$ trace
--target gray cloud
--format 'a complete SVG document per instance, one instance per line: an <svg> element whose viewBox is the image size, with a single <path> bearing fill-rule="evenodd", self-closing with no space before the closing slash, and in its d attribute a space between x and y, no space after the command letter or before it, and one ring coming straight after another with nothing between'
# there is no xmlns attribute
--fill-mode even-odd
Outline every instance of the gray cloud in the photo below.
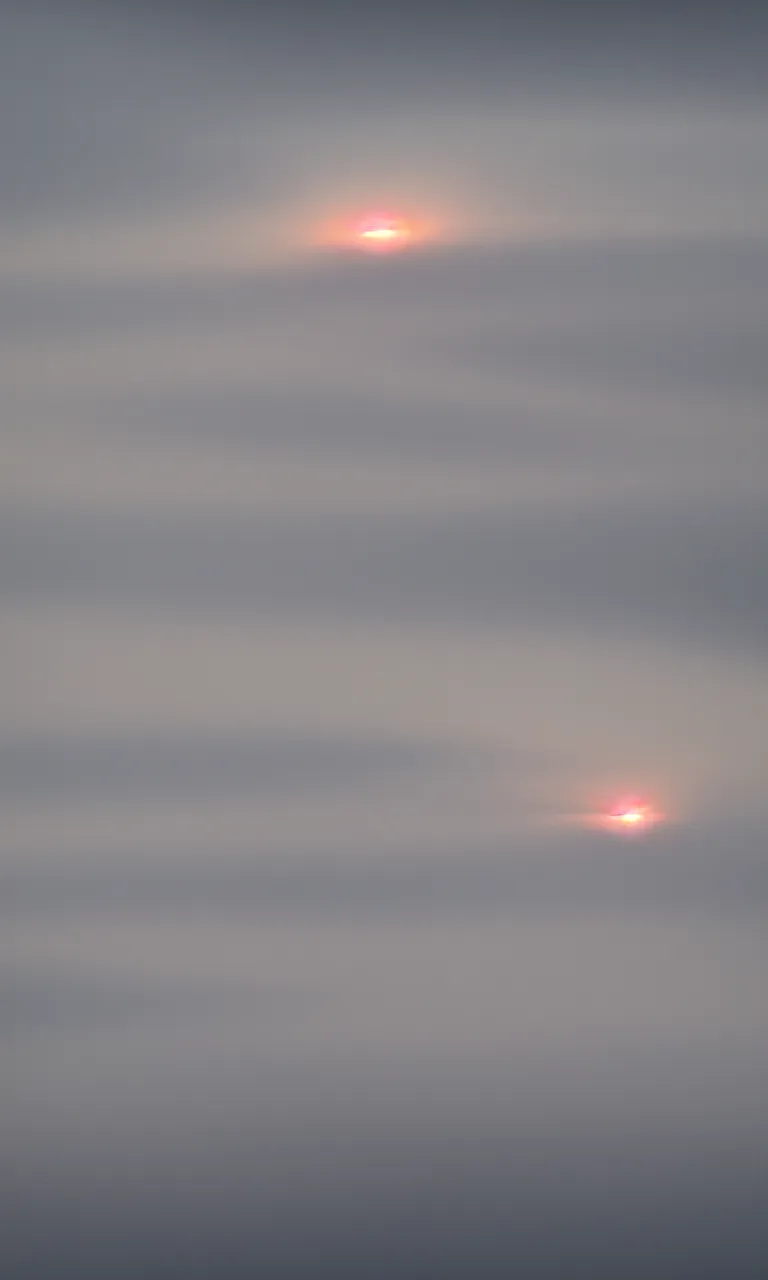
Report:
<svg viewBox="0 0 768 1280"><path fill-rule="evenodd" d="M381 739L283 738L274 735L269 738L182 738L173 739L113 737L71 741L6 739L0 743L0 791L12 800L47 801L63 796L69 800L170 797L209 798L243 795L259 797L292 793L297 799L308 791L335 787L353 791L367 783L400 781L467 768L467 758L445 746Z"/></svg>
<svg viewBox="0 0 768 1280"><path fill-rule="evenodd" d="M755 6L504 4L332 2L28 0L0 14L0 357L8 463L0 493L8 716L0 744L0 790L9 816L0 859L0 1034L10 1062L0 1181L9 1225L1 1271L10 1280L234 1277L557 1277L755 1280L764 1273L767 831L762 761L768 526L765 497L766 22ZM434 220L441 246L375 261L321 247L325 222L382 199ZM587 819L634 783L670 818L640 839L616 840Z"/></svg>
<svg viewBox="0 0 768 1280"><path fill-rule="evenodd" d="M15 911L47 919L138 919L208 915L215 919L276 919L284 912L302 919L323 919L455 917L457 910L474 922L485 916L518 918L542 912L640 914L640 918L674 920L678 913L758 921L768 905L768 867L760 827L735 816L698 828L693 821L683 830L659 831L640 845L573 828L530 840L515 837L503 843L486 840L471 848L448 842L429 853L391 848L372 839L358 857L338 854L331 845L310 847L288 858L265 847L255 826L252 852L244 856L191 846L182 860L156 857L149 865L127 841L103 863L71 856L43 868L15 866L2 873L3 900Z"/></svg>
<svg viewBox="0 0 768 1280"><path fill-rule="evenodd" d="M760 46L765 23L752 6L741 0L725 13L713 0L707 0L692 11L688 3L649 3L640 16L629 6L614 7L595 2L579 6L578 13L564 0L510 7L501 0L482 0L470 10L460 3L419 0L406 13L384 13L373 1L329 0L319 7L308 0L295 0L288 8L280 4L251 5L235 0L218 5L212 0L196 0L192 5L166 0L161 5L137 6L141 22L150 14L161 34L184 25L190 40L209 47L214 55L229 54L240 74L254 65L269 76L269 66L258 44L266 45L294 92L309 84L331 94L330 75L342 76L342 87L415 89L467 74L474 79L484 74L497 85L509 74L550 84L555 76L582 79L598 76L613 84L629 77L666 87L678 81L758 89L765 55Z"/></svg>
<svg viewBox="0 0 768 1280"><path fill-rule="evenodd" d="M395 1270L406 1280L432 1272L454 1280L477 1267L490 1276L523 1259L547 1280L563 1273L606 1278L619 1269L631 1280L653 1271L665 1280L720 1280L726 1273L738 1280L758 1280L762 1253L759 1215L750 1168L755 1142L719 1160L714 1139L685 1149L687 1134L681 1134L663 1158L653 1146L660 1128L653 1124L644 1139L626 1123L617 1125L611 1142L609 1121L594 1130L591 1142L570 1131L535 1160L536 1141L514 1120L482 1128L483 1147L449 1122L444 1132L409 1114L410 1133L380 1116L332 1134L325 1124L313 1125L314 1139L329 1144L321 1170L308 1154L306 1141L295 1135L292 1157L277 1164L270 1142L259 1134L262 1156L235 1138L228 1154L215 1149L200 1169L203 1141L188 1142L198 1171L197 1180L156 1168L118 1193L97 1183L91 1196L99 1211L86 1230L80 1223L77 1192L14 1193L14 1236L20 1276L49 1280L62 1255L72 1259L84 1280L96 1280L107 1268L116 1280L127 1280L140 1266L151 1276L203 1278L220 1267L233 1276L245 1276L257 1256L265 1274L293 1280L313 1269L351 1278L363 1260L371 1280L383 1280ZM42 1214L50 1224L44 1238L33 1228ZM670 1093L680 1093L679 1073L671 1072ZM424 1167L427 1143L435 1168ZM318 1092L325 1096L327 1083L318 1079ZM585 1186L584 1162L592 1175ZM303 1230L294 1229L299 1212Z"/></svg>
<svg viewBox="0 0 768 1280"><path fill-rule="evenodd" d="M203 58L186 59L179 44L126 21L118 6L107 6L100 15L71 4L56 6L36 4L6 7L0 25L2 191L0 217L4 226L24 229L51 226L66 230L84 218L87 227L107 215L125 223L143 211L183 213L191 205L217 206L223 188L239 198L246 192L259 200L271 200L277 184L276 160L257 139L233 138L225 100L217 111L215 81L205 88L206 70Z"/></svg>
<svg viewBox="0 0 768 1280"><path fill-rule="evenodd" d="M268 1028L276 1020L300 1016L303 1002L295 1000L295 992L277 987L236 991L214 984L209 990L169 984L148 984L139 980L106 981L91 977L76 979L51 973L16 972L11 982L0 982L0 1034L9 1044L19 1037L42 1033L83 1033L115 1025L140 1027L144 1033L155 1024L167 1027L181 1019L193 1017L205 1018L211 1032L215 1032L217 1018L221 1023L239 1014L262 1019Z"/></svg>
<svg viewBox="0 0 768 1280"><path fill-rule="evenodd" d="M0 34L3 174L1 210L6 226L25 232L132 224L143 215L177 218L171 239L192 216L236 205L259 227L265 212L310 216L312 203L349 199L349 190L396 186L457 193L481 215L500 205L512 230L529 203L540 226L566 210L571 223L639 220L656 232L671 215L677 227L757 224L765 220L764 145L751 99L764 81L763 29L749 13L726 15L730 38L724 39L722 10L697 11L695 23L646 6L641 21L587 14L559 4L543 20L528 9L488 3L483 13L462 14L461 5L409 12L405 24L371 4L273 7L273 12L224 5L207 14L189 7L31 3L5 7ZM615 112L607 130L602 101L617 95L630 107L650 86L673 111L636 128Z"/></svg>
<svg viewBox="0 0 768 1280"><path fill-rule="evenodd" d="M358 518L215 520L136 521L93 517L17 517L5 536L14 551L5 572L5 596L19 600L48 599L147 607L165 602L182 611L229 610L241 615L269 614L437 620L457 625L463 618L498 625L524 619L613 627L639 633L686 637L689 642L742 645L764 652L767 629L764 545L768 539L763 502L683 504L679 500L612 504L558 514L525 510L490 515Z"/></svg>
<svg viewBox="0 0 768 1280"><path fill-rule="evenodd" d="M665 1280L719 1280L728 1273L738 1280L758 1280L762 1258L760 1224L743 1158L728 1163L731 1185L714 1171L714 1156L698 1171L687 1192L674 1195L681 1174L682 1158L663 1169L655 1160L641 1172L603 1173L593 1184L604 1196L600 1207L574 1191L578 1160L574 1156L557 1188L526 1185L522 1164L529 1151L479 1161L474 1153L449 1160L441 1148L442 1172L431 1176L429 1188L403 1166L413 1144L403 1137L402 1169L371 1172L358 1157L354 1170L334 1171L335 1195L324 1182L322 1189L270 1199L271 1217L264 1208L266 1171L245 1168L244 1174L260 1193L256 1210L234 1186L224 1185L216 1198L184 1197L182 1207L160 1216L149 1195L135 1195L122 1207L100 1202L99 1224L86 1233L75 1230L72 1217L43 1200L45 1216L52 1223L44 1242L34 1233L26 1203L13 1236L21 1239L22 1276L49 1280L62 1253L73 1259L83 1280L96 1280L107 1268L116 1280L126 1280L150 1259L161 1258L162 1271L147 1270L147 1275L201 1280L218 1266L235 1276L245 1275L255 1255L267 1274L296 1280L313 1268L351 1278L363 1258L372 1280L382 1280L395 1269L406 1280L431 1272L453 1280L480 1266L487 1275L500 1271L513 1259L535 1259L536 1273L547 1280L561 1274L565 1264L575 1276L609 1277L618 1267L632 1280L652 1269ZM303 1231L291 1229L298 1210L302 1215ZM503 1183L514 1209L497 1193ZM553 1166L546 1164L553 1185L556 1180ZM587 1159L586 1144L578 1158Z"/></svg>
<svg viewBox="0 0 768 1280"><path fill-rule="evenodd" d="M120 350L153 323L159 349L167 336L182 345L165 389L136 363L130 388L92 390L87 370L99 371L99 346L86 358L84 387L41 394L41 378L22 386L14 411L32 430L39 414L71 433L71 451L126 442L150 469L156 442L178 450L178 486L184 488L186 446L204 442L258 480L260 465L274 457L302 462L310 490L313 459L329 468L355 458L368 461L373 487L377 460L403 467L416 493L431 464L453 466L458 493L464 463L492 468L499 494L492 512L478 502L438 513L399 510L315 515L285 484L283 512L225 513L171 518L143 508L140 487L131 511L108 517L42 501L8 518L6 591L18 599L54 599L260 614L276 612L513 624L522 617L660 633L763 651L765 638L764 521L758 466L763 456L760 294L767 259L762 245L716 244L541 247L520 254L479 251L418 256L409 264L337 262L249 279L177 279L20 295L21 330L48 326L50 339L80 325L86 338L100 319ZM214 363L197 378L199 359L216 333L243 345L243 366L216 380ZM248 370L265 340L279 354L283 334L291 352L291 375L266 363L255 377ZM519 502L536 467L540 503ZM562 485L578 473L584 480L578 496L564 497Z"/></svg>
<svg viewBox="0 0 768 1280"><path fill-rule="evenodd" d="M658 343L660 331L690 343L715 341L719 319L728 318L729 328L718 336L725 345L734 341L731 325L741 326L747 343L764 316L768 255L763 238L732 235L687 236L637 235L629 231L624 237L487 246L481 244L416 250L398 261L361 261L348 252L319 254L293 266L249 271L162 272L100 278L10 280L4 286L6 305L0 316L7 337L45 338L98 337L106 331L127 338L149 328L156 333L210 334L222 326L268 332L271 326L291 321L297 334L312 334L331 314L341 330L366 323L371 333L395 339L394 325L412 341L419 336L424 354L431 339L434 351L451 357L459 340L477 343L480 356L484 337L503 334L521 341L570 340L586 348L601 335L619 355L619 343Z"/></svg>

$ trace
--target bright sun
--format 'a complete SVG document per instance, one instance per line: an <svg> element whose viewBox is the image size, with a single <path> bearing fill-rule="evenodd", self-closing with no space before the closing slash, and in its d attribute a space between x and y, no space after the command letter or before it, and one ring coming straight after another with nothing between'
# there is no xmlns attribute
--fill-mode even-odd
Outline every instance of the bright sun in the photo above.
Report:
<svg viewBox="0 0 768 1280"><path fill-rule="evenodd" d="M409 244L413 237L413 232L408 222L401 218L382 214L375 214L364 219L356 228L356 238L361 248L369 251L390 252L401 250Z"/></svg>
<svg viewBox="0 0 768 1280"><path fill-rule="evenodd" d="M642 823L645 819L645 814L640 810L632 809L616 815L616 819L626 825L637 825Z"/></svg>
<svg viewBox="0 0 768 1280"><path fill-rule="evenodd" d="M647 830L654 826L660 819L661 815L656 812L650 804L634 802L622 803L613 808L607 816L609 826L616 830L637 831Z"/></svg>
<svg viewBox="0 0 768 1280"><path fill-rule="evenodd" d="M396 210L391 206L370 207L354 212L334 216L318 228L316 244L346 252L378 256L397 256L405 251L439 243L441 227L430 217Z"/></svg>
<svg viewBox="0 0 768 1280"><path fill-rule="evenodd" d="M639 837L649 834L657 827L666 823L668 815L648 799L644 797L626 796L611 802L599 804L597 808L588 811L582 816L585 825L616 835Z"/></svg>

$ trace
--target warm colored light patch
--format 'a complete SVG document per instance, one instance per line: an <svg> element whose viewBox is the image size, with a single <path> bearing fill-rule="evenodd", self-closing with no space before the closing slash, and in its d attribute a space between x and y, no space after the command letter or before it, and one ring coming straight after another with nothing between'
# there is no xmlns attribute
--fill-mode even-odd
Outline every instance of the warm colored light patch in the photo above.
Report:
<svg viewBox="0 0 768 1280"><path fill-rule="evenodd" d="M602 806L583 814L580 820L583 825L617 835L638 836L647 834L654 828L666 820L665 814L649 801L635 797L624 798L614 803Z"/></svg>
<svg viewBox="0 0 768 1280"><path fill-rule="evenodd" d="M386 226L367 228L360 232L361 239L381 243L390 243L399 239L399 233L395 228Z"/></svg>
<svg viewBox="0 0 768 1280"><path fill-rule="evenodd" d="M357 229L356 237L361 247L369 251L388 252L400 250L412 241L413 231L405 220L385 215L374 215L364 220Z"/></svg>
<svg viewBox="0 0 768 1280"><path fill-rule="evenodd" d="M646 818L645 812L637 809L632 809L615 815L616 820L626 825L635 825L642 824Z"/></svg>
<svg viewBox="0 0 768 1280"><path fill-rule="evenodd" d="M332 217L318 222L315 243L333 250L378 255L396 255L406 250L445 243L445 224L429 214L392 212L391 208L380 208L367 211Z"/></svg>
<svg viewBox="0 0 768 1280"><path fill-rule="evenodd" d="M651 805L643 802L630 801L619 803L607 816L608 825L615 830L629 832L639 832L648 830L660 821L661 815L655 811Z"/></svg>

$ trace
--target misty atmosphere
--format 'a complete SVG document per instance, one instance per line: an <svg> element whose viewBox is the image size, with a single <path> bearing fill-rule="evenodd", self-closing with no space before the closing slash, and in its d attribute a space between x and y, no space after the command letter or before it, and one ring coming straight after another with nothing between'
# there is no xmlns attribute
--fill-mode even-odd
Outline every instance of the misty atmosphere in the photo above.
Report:
<svg viewBox="0 0 768 1280"><path fill-rule="evenodd" d="M0 1018L4 1280L304 1280L486 1280L759 1280L768 1264L768 360L768 23L746 4L425 3L400 8L343 0L25 0L0 14L0 323L3 690L0 726Z"/></svg>

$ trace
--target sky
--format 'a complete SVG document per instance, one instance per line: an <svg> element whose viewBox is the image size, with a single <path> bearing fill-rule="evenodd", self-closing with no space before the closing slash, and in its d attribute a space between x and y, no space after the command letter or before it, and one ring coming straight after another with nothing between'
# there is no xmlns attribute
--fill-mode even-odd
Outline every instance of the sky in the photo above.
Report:
<svg viewBox="0 0 768 1280"><path fill-rule="evenodd" d="M0 306L2 617L0 1040L4 1069L0 1182L12 1222L2 1274L12 1280L233 1277L556 1277L754 1280L765 1270L768 902L768 428L765 341L768 324L768 24L751 5L382 4L29 0L5 5L0 20ZM418 232L401 252L366 253L354 229L383 212ZM630 835L607 815L632 799L655 818Z"/></svg>

